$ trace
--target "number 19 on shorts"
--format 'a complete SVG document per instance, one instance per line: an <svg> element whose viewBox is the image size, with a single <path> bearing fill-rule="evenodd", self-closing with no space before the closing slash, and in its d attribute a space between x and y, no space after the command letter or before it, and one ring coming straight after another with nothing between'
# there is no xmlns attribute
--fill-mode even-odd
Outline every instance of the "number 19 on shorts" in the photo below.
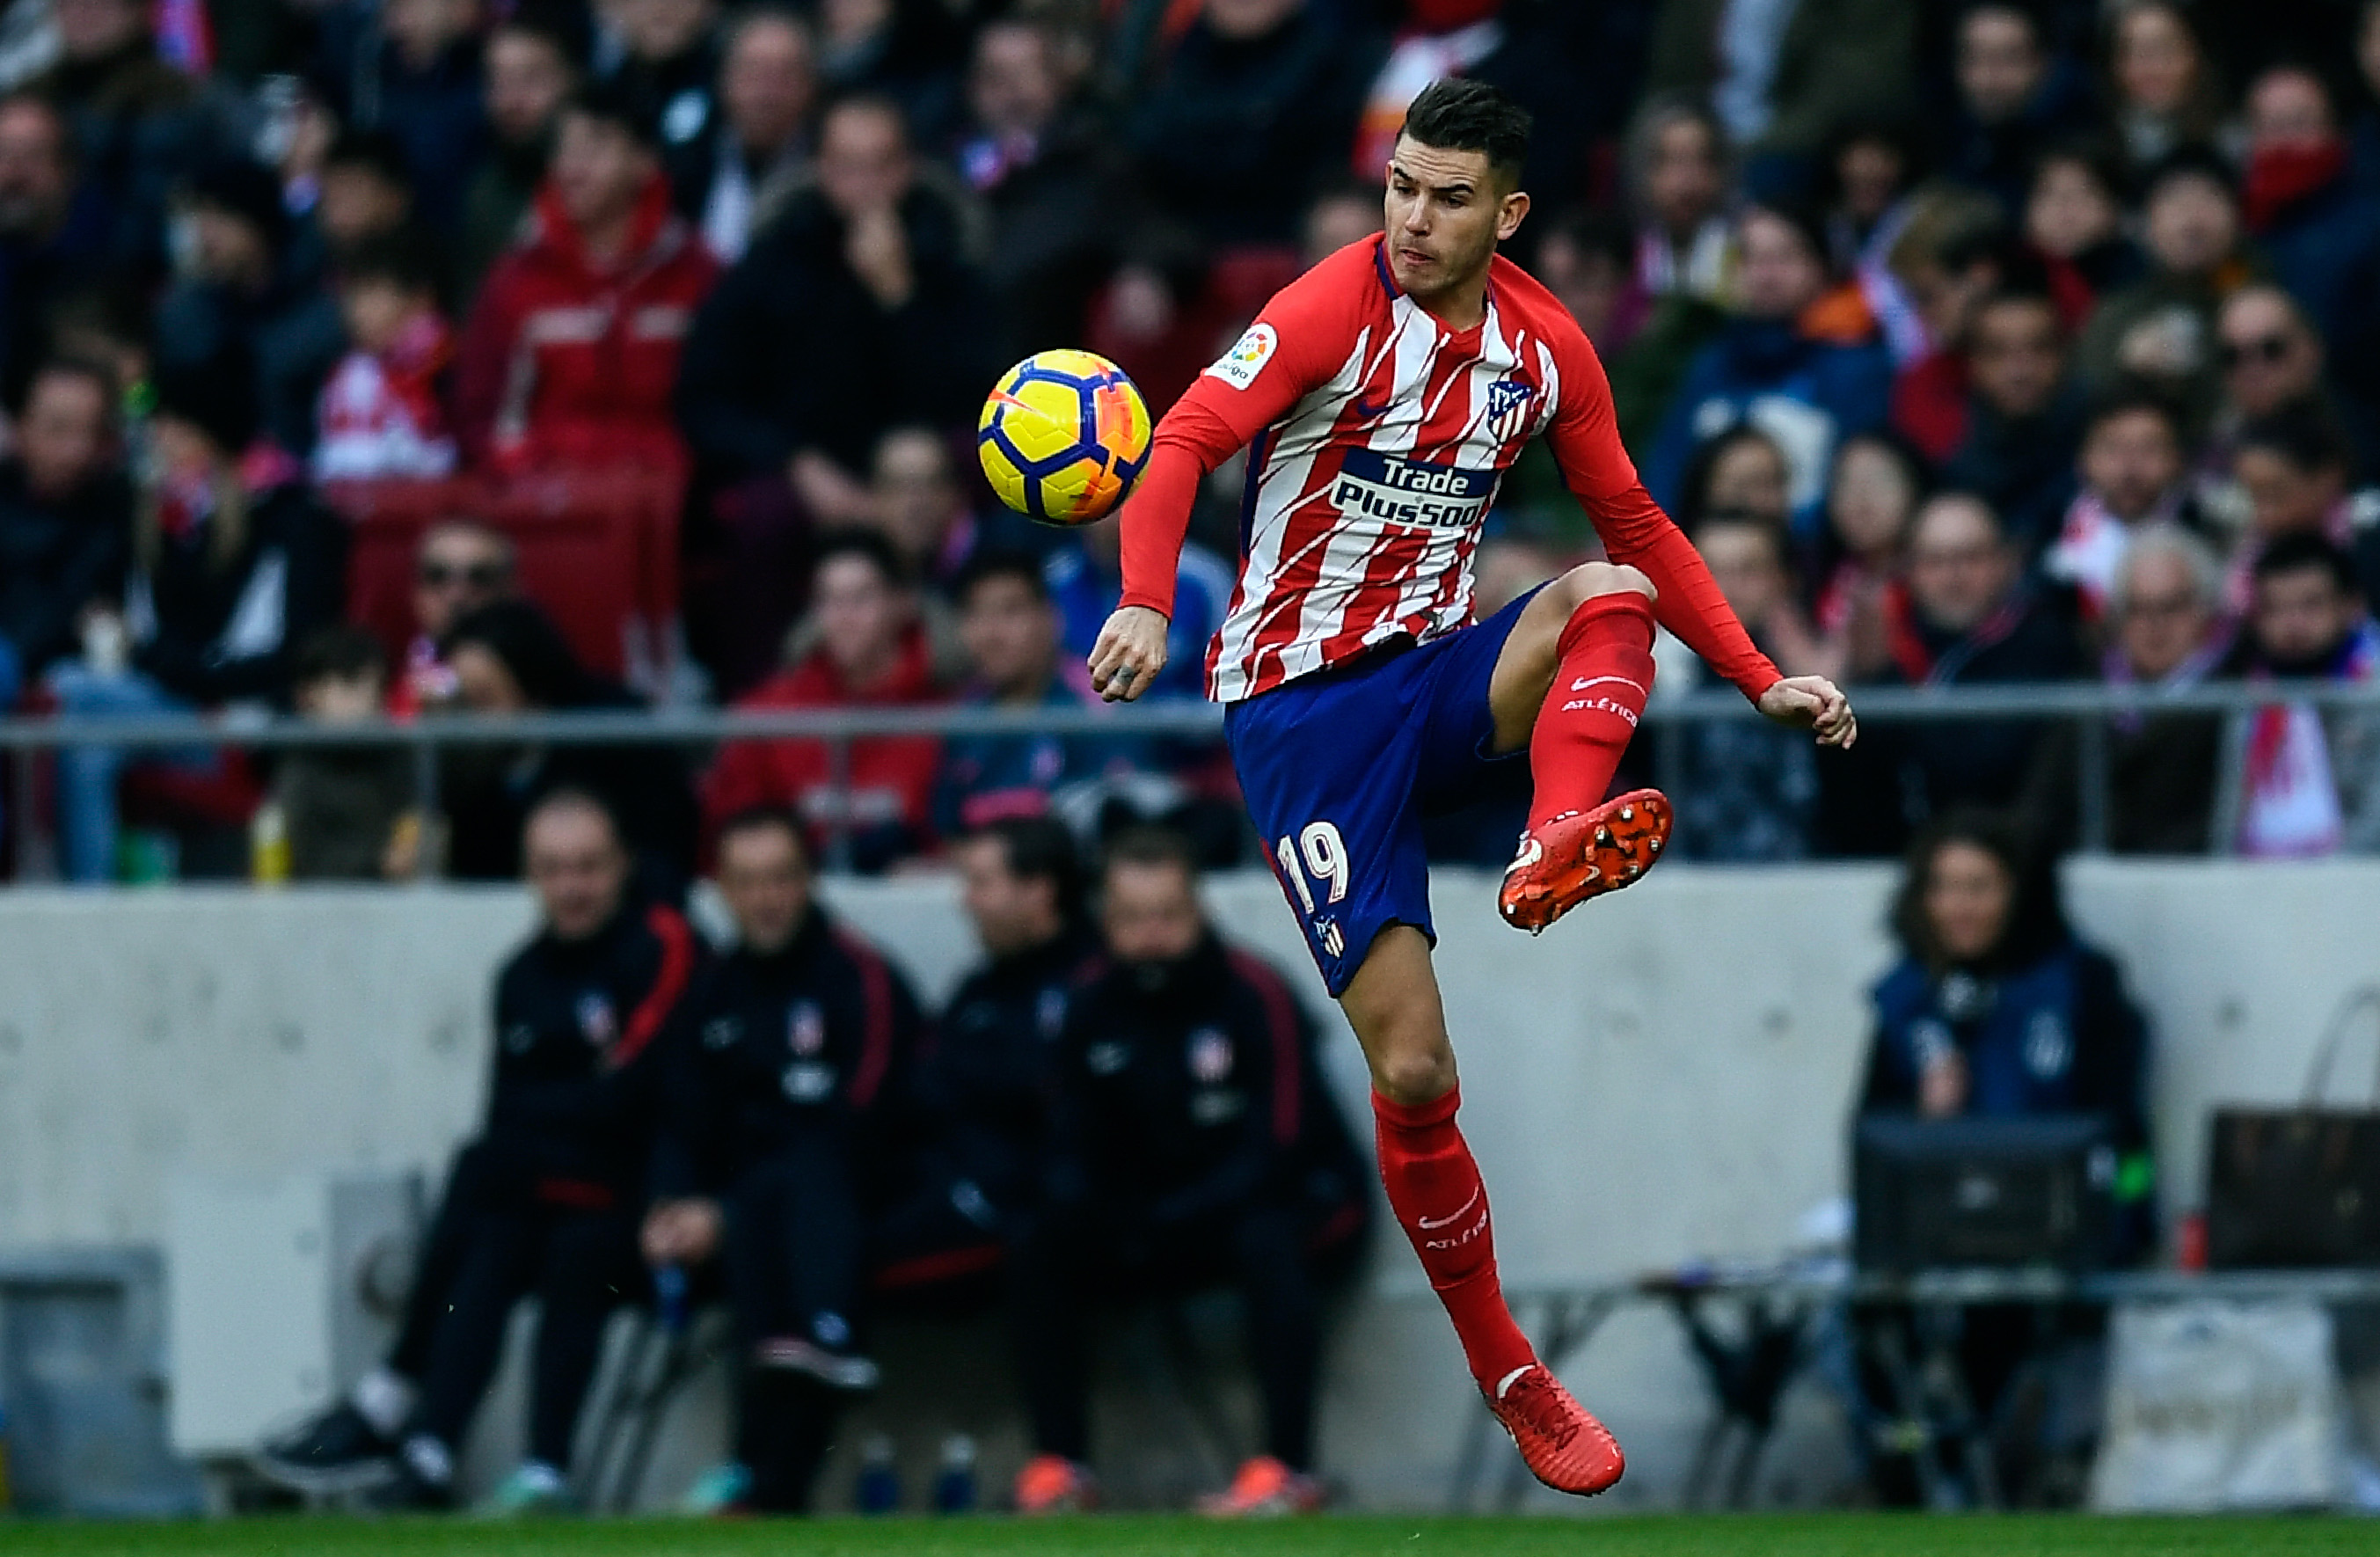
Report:
<svg viewBox="0 0 2380 1557"><path fill-rule="evenodd" d="M1276 842L1275 852L1283 877L1331 956L1342 955L1341 933L1335 922L1318 918L1317 892L1322 893L1321 905L1335 905L1346 897L1350 882L1350 867L1342 837L1334 823L1316 821L1294 837L1285 833Z"/></svg>

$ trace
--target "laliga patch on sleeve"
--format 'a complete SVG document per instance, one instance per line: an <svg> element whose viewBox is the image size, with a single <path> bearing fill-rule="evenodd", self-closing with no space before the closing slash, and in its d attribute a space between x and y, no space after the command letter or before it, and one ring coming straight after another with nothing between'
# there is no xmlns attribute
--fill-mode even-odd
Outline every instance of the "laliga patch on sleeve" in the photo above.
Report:
<svg viewBox="0 0 2380 1557"><path fill-rule="evenodd" d="M1278 347L1278 335L1269 323L1257 322L1250 327L1230 350L1206 371L1206 376L1215 377L1240 390L1249 387Z"/></svg>

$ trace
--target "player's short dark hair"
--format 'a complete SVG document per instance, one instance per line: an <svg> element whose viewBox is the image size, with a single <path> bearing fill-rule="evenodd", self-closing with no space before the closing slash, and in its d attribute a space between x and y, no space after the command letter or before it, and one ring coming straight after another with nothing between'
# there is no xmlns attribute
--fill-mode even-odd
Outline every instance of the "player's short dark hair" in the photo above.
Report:
<svg viewBox="0 0 2380 1557"><path fill-rule="evenodd" d="M1427 86L1409 105L1402 133L1418 143L1439 150L1483 152L1497 176L1516 185L1528 151L1533 119L1528 110L1496 86L1475 79L1448 77Z"/></svg>
<svg viewBox="0 0 2380 1557"><path fill-rule="evenodd" d="M820 536L814 549L812 569L814 578L830 561L848 557L861 559L873 566L890 587L902 590L910 584L910 570L897 548L880 531L862 528L847 527L829 530Z"/></svg>
<svg viewBox="0 0 2380 1557"><path fill-rule="evenodd" d="M1007 872L1020 880L1050 882L1061 918L1070 922L1079 918L1086 892L1082 860L1069 828L1047 816L1004 818L978 827L969 836L998 843Z"/></svg>
<svg viewBox="0 0 2380 1557"><path fill-rule="evenodd" d="M337 280L342 286L376 283L391 286L407 292L433 294L438 290L439 261L429 238L417 227L410 225L394 231L372 235L359 243L337 263Z"/></svg>
<svg viewBox="0 0 2380 1557"><path fill-rule="evenodd" d="M1202 875L1197 849L1190 838L1173 828L1152 824L1135 824L1123 828L1106 840L1102 852L1101 871L1103 877L1119 867L1177 868L1194 886Z"/></svg>
<svg viewBox="0 0 2380 1557"><path fill-rule="evenodd" d="M765 804L747 807L730 813L718 823L715 833L716 850L722 855L730 839L764 831L781 831L791 840L806 870L814 864L806 830L800 817L788 806Z"/></svg>
<svg viewBox="0 0 2380 1557"><path fill-rule="evenodd" d="M2258 554L2252 567L2252 579L2258 584L2281 576L2315 569L2325 572L2342 594L2360 595L2361 584L2353 555L2323 534L2313 532L2294 532L2275 538Z"/></svg>
<svg viewBox="0 0 2380 1557"><path fill-rule="evenodd" d="M375 635L359 626L343 624L326 627L305 639L292 663L292 684L300 687L329 679L350 681L367 676L384 677L388 672L384 648Z"/></svg>
<svg viewBox="0 0 2380 1557"><path fill-rule="evenodd" d="M978 588L993 579L1012 579L1023 585L1036 601L1047 602L1051 597L1044 568L1039 561L1027 553L1012 549L994 549L977 553L964 565L953 583L952 597L964 611Z"/></svg>
<svg viewBox="0 0 2380 1557"><path fill-rule="evenodd" d="M2335 420L2315 405L2301 402L2285 406L2263 417L2253 419L2240 430L2235 444L2235 455L2254 448L2275 454L2302 472L2329 469L2350 472L2355 461L2352 443Z"/></svg>

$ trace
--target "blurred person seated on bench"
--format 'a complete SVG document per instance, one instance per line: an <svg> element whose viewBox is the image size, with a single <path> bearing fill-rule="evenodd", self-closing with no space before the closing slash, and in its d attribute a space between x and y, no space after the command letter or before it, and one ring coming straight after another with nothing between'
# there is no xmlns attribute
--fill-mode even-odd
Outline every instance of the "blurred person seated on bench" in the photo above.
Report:
<svg viewBox="0 0 2380 1557"><path fill-rule="evenodd" d="M418 1268L400 1334L391 1354L342 1401L262 1450L260 1467L275 1479L309 1492L370 1491L392 1506L437 1508L455 1502L455 1468L466 1430L499 1362L513 1307L533 1294L542 1307L531 1362L528 1456L494 1494L494 1506L516 1513L562 1506L576 1422L597 1365L607 1316L645 1291L637 1222L679 1016L700 956L697 939L675 909L632 895L630 861L609 809L590 793L560 789L537 801L526 822L527 873L543 919L535 936L503 967L495 985L493 1076L484 1128L458 1154Z"/></svg>
<svg viewBox="0 0 2380 1557"><path fill-rule="evenodd" d="M2117 1258L2147 1254L2153 1235L2155 1178L2146 1094L2150 1033L2113 960L2075 935L2062 907L2054 862L2012 817L1973 810L1953 813L1929 827L1913 845L1891 919L1902 957L1870 991L1876 1021L1859 1111L1912 1113L1932 1119L2095 1113L2108 1121L2117 1150ZM2033 1305L1977 1305L1962 1309L1957 1352L1965 1388L1979 1420L2003 1429L2004 1485L2018 1487L2035 1468L2031 1445L2008 1441L2017 1372L2059 1333L2094 1326L2098 1316L2075 1314L2046 1325ZM1874 1466L1877 1492L1888 1503L1914 1503L1918 1493L1910 1463L1895 1454ZM1865 1316L1867 1324L1900 1323L1901 1315L1880 1311Z"/></svg>
<svg viewBox="0 0 2380 1557"><path fill-rule="evenodd" d="M996 1269L1038 1192L1059 1044L1076 984L1097 944L1085 918L1082 870L1071 832L1052 818L1021 817L997 821L965 835L951 852L960 874L962 901L985 957L961 980L920 1053L913 1074L907 1192L876 1220L874 1264L880 1290L949 1292Z"/></svg>
<svg viewBox="0 0 2380 1557"><path fill-rule="evenodd" d="M738 931L738 946L710 969L687 1004L687 1042L674 1071L642 1241L650 1263L684 1268L722 1256L742 1354L735 1465L707 1478L707 1502L771 1511L803 1510L836 1409L832 1396L868 1392L878 1382L878 1366L860 1350L866 1204L882 1173L884 1117L924 1022L908 985L878 951L834 921L813 899L811 862L799 821L788 811L760 809L727 818L718 831L717 883Z"/></svg>
<svg viewBox="0 0 2380 1557"><path fill-rule="evenodd" d="M1146 828L1119 834L1109 845L1099 885L1103 956L1090 965L1069 1004L1057 1052L1057 1097L1042 1205L1017 1246L1013 1295L1019 1357L1037 1454L1016 1481L1018 1510L1037 1514L1087 1505L1097 1491L1088 1466L1089 1303L1094 1295L1179 1295L1223 1283L1238 1286L1265 1416L1265 1452L1244 1462L1231 1488L1201 1503L1216 1514L1285 1513L1318 1508L1323 1490L1312 1473L1313 1407L1321 1343L1321 1285L1325 1268L1355 1250L1370 1208L1366 1172L1314 1062L1312 1027L1286 983L1269 965L1224 944L1203 914L1193 847L1178 834Z"/></svg>
<svg viewBox="0 0 2380 1557"><path fill-rule="evenodd" d="M579 788L602 797L617 820L642 885L656 894L678 897L693 869L698 824L692 786L682 755L668 746L625 742L616 745L482 745L449 748L443 759L441 789L449 833L448 872L463 880L506 880L519 873L522 816L546 793L558 788ZM584 666L549 617L525 600L501 600L460 617L442 641L443 654L455 674L456 704L461 711L491 718L556 712L638 713L645 707L630 691Z"/></svg>

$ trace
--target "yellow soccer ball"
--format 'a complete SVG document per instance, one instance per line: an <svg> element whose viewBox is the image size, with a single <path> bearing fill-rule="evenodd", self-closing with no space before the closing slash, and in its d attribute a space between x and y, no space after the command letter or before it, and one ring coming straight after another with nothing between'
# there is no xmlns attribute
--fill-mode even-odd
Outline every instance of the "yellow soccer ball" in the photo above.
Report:
<svg viewBox="0 0 2380 1557"><path fill-rule="evenodd" d="M985 403L978 427L979 462L994 492L1008 505L1039 522L1060 527L1087 526L1118 507L1145 468L1152 433L1151 417L1138 389L1117 365L1091 352L1060 348L1031 355L1004 374Z"/></svg>

